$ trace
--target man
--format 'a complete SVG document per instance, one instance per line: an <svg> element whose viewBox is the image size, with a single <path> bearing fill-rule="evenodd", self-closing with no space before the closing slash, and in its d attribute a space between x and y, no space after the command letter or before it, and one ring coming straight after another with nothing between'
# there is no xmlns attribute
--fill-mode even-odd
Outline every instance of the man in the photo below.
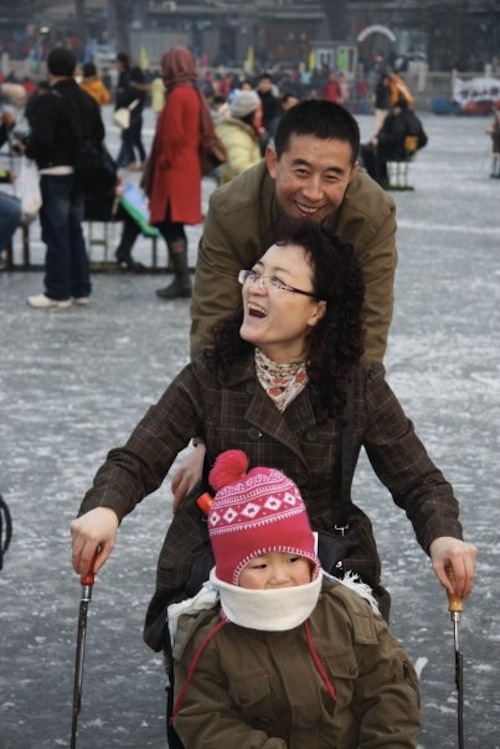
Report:
<svg viewBox="0 0 500 749"><path fill-rule="evenodd" d="M298 96L294 93L290 91L285 91L281 97L281 104L283 112L287 111L294 106L298 104L300 100Z"/></svg>
<svg viewBox="0 0 500 749"><path fill-rule="evenodd" d="M16 230L21 222L21 204L18 198L12 195L0 191L0 260L3 252L11 240ZM2 113L0 121L0 149L7 140L9 131L14 127L15 121L14 116L7 111ZM0 182L5 183L12 183L14 179L14 175L10 170L0 169Z"/></svg>
<svg viewBox="0 0 500 749"><path fill-rule="evenodd" d="M43 203L40 213L43 240L47 247L45 263L44 294L28 297L28 305L38 309L68 309L72 304L72 298L77 305L87 305L91 290L89 263L81 224L84 216L84 196L76 182L73 166L77 136L71 122L82 122L83 134L100 141L104 139L105 132L98 105L75 81L76 58L70 50L58 46L50 52L47 61L50 92L39 97L30 114L31 133L24 144L24 151L27 157L36 160L40 174L40 186Z"/></svg>
<svg viewBox="0 0 500 749"><path fill-rule="evenodd" d="M353 116L340 105L322 100L308 100L299 103L282 115L275 139L275 149L268 148L264 160L212 194L202 236L199 244L192 309L191 351L201 348L210 341L210 331L214 324L233 310L239 299L237 277L239 269L248 268L260 257L264 239L283 214L323 222L345 241L352 243L359 254L365 275L366 291L365 311L367 331L365 358L369 361L383 361L393 306L393 286L397 255L395 241L396 222L394 201L364 174L358 172L359 128Z"/></svg>
<svg viewBox="0 0 500 749"><path fill-rule="evenodd" d="M361 146L361 154L363 165L370 176L375 180L385 189L390 188L387 163L392 161L399 162L404 161L409 157L406 142L407 136L415 136L416 140L412 153L424 147L427 143L428 139L420 120L410 107L404 97L400 97L394 106L393 110L385 119L380 129L370 142Z"/></svg>
<svg viewBox="0 0 500 749"><path fill-rule="evenodd" d="M306 217L326 225L358 251L364 271L366 293L364 309L366 324L365 360L373 362L383 362L393 307L393 287L397 258L395 239L396 225L394 200L365 174L358 171L357 162L360 139L359 128L353 116L340 105L323 100L306 100L293 107L282 116L275 135L275 149L268 148L264 160L212 194L202 236L199 244L192 305L191 353L209 344L212 326L233 311L240 297L237 279L239 269L251 268L261 254L264 240L281 216ZM177 504L199 478L205 448L201 444L185 461L171 482Z"/></svg>
<svg viewBox="0 0 500 749"><path fill-rule="evenodd" d="M264 150L266 146L274 136L282 111L280 99L275 94L275 88L273 83L272 76L268 73L263 73L259 79L257 91L261 100L262 108L262 123L265 133L261 146Z"/></svg>
<svg viewBox="0 0 500 749"><path fill-rule="evenodd" d="M121 145L117 160L118 166L133 170L141 169L146 159L146 154L142 139L142 131L143 119L142 114L147 92L149 88L142 70L137 66L131 66L129 56L121 51L116 58L116 67L119 75L115 98L115 110L122 108L130 108L131 112L129 127L121 131ZM136 162L136 151L139 158Z"/></svg>

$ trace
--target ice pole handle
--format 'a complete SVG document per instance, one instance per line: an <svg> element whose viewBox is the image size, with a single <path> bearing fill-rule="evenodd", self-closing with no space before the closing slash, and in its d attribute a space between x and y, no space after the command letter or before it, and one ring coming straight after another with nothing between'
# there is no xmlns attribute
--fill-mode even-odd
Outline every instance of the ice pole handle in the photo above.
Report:
<svg viewBox="0 0 500 749"><path fill-rule="evenodd" d="M98 549L96 549L92 559L90 570L86 575L81 576L80 582L82 586L93 586L95 579L94 568L96 560L98 553Z"/></svg>
<svg viewBox="0 0 500 749"><path fill-rule="evenodd" d="M463 611L463 599L453 594L448 593L448 608L449 612L454 613L459 613ZM450 563L446 568L446 573L449 580L453 583L455 582L455 577L453 569Z"/></svg>

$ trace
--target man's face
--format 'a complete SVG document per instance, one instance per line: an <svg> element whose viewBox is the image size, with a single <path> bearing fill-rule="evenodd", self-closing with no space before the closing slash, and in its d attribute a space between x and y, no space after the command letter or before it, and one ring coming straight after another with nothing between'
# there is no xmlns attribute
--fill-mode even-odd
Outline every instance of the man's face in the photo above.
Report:
<svg viewBox="0 0 500 749"><path fill-rule="evenodd" d="M258 88L262 93L266 93L272 90L272 82L270 79L264 78L259 81Z"/></svg>
<svg viewBox="0 0 500 749"><path fill-rule="evenodd" d="M278 161L275 151L268 148L266 154L266 161L269 173L274 178L276 195L279 205L286 214L295 218L309 218L320 223L338 209L342 202L347 188L357 172L357 165L351 163L352 151L349 143L338 140L324 140L311 135L292 135L289 142L288 150L284 152Z"/></svg>

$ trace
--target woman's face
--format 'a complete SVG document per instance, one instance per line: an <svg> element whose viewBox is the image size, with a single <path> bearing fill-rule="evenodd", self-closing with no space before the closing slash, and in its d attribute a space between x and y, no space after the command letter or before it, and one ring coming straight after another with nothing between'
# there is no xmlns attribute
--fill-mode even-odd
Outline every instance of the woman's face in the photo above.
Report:
<svg viewBox="0 0 500 749"><path fill-rule="evenodd" d="M260 348L267 357L278 363L282 363L305 358L306 354L305 340L310 330L324 315L326 303L292 291L278 288L271 282L273 278L302 291L313 292L313 272L304 249L296 245L272 245L252 269L259 278L254 280L248 279L242 287L244 315L239 335L245 340Z"/></svg>

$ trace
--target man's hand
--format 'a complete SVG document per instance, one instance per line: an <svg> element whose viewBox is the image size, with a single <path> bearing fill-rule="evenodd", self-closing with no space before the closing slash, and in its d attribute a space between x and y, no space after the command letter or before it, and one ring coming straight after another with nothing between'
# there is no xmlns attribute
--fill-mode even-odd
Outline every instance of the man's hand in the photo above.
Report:
<svg viewBox="0 0 500 749"><path fill-rule="evenodd" d="M429 551L434 572L449 594L455 595L462 599L467 597L471 592L474 581L477 549L474 545L452 537L439 537L430 544ZM454 582L450 581L446 572L448 566L452 567L454 574Z"/></svg>
<svg viewBox="0 0 500 749"><path fill-rule="evenodd" d="M204 444L201 441L190 454L185 459L174 475L171 482L171 487L174 497L173 508L175 510L197 483L201 480L206 449Z"/></svg>
<svg viewBox="0 0 500 749"><path fill-rule="evenodd" d="M96 574L106 561L115 545L118 526L119 524L117 515L112 509L105 507L97 507L71 522L72 548L72 563L75 570L81 577L92 572Z"/></svg>

